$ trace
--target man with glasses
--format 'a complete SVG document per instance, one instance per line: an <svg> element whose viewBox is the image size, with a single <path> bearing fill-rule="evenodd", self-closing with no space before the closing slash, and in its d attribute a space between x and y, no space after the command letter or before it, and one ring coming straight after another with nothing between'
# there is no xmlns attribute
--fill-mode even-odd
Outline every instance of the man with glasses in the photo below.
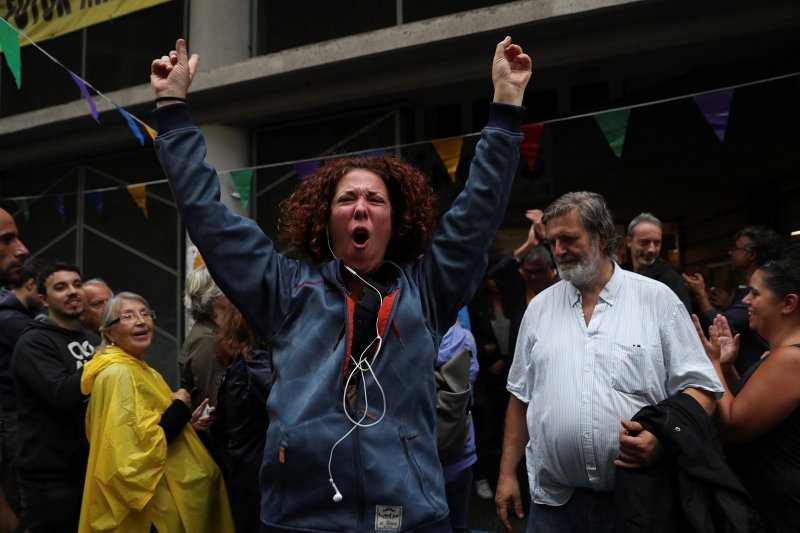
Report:
<svg viewBox="0 0 800 533"><path fill-rule="evenodd" d="M715 287L706 288L703 276L698 273L690 275L684 274L683 279L695 301L695 310L706 332L718 314L724 314L734 334L740 334L740 351L734 366L740 375L761 358L760 357L770 348L765 340L749 328L749 319L747 307L742 301L749 291L749 284L752 274L764 263L779 256L784 243L782 238L772 229L759 225L748 226L736 233L733 246L729 250L731 266L739 281L739 285L735 288L732 300L729 306L720 305L715 297L718 291Z"/></svg>
<svg viewBox="0 0 800 533"><path fill-rule="evenodd" d="M508 346L509 352L513 352L522 318L528 305L535 295L558 281L552 256L547 248L540 244L544 241L541 223L542 210L528 210L525 215L531 223L527 239L512 252L503 257L491 270L490 275L497 287L501 300L504 314L510 319Z"/></svg>
<svg viewBox="0 0 800 533"><path fill-rule="evenodd" d="M81 393L80 382L83 365L90 359L100 341L98 336L84 327L79 318L84 309L84 292L78 267L65 263L57 262L42 269L37 277L37 288L40 300L48 315L34 322L17 342L11 359L17 394L19 433L18 474L21 503L21 521L31 531L76 531L78 526L88 450L85 428L86 397Z"/></svg>

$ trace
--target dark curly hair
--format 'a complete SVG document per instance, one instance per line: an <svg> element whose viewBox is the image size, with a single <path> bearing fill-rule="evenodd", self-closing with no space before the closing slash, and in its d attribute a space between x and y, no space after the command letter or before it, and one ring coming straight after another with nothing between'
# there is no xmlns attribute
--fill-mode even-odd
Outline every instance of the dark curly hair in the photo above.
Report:
<svg viewBox="0 0 800 533"><path fill-rule="evenodd" d="M333 259L327 240L327 227L331 212L331 205L339 180L350 171L360 169L373 172L383 180L387 188L392 210L392 237L387 247L384 259L401 262L418 259L431 241L435 223L434 203L435 195L424 176L412 166L396 157L390 156L370 156L366 157L346 157L334 159L320 168L315 175L301 182L296 190L280 204L281 214L278 223L281 236L291 255L304 255L316 263L320 263Z"/></svg>

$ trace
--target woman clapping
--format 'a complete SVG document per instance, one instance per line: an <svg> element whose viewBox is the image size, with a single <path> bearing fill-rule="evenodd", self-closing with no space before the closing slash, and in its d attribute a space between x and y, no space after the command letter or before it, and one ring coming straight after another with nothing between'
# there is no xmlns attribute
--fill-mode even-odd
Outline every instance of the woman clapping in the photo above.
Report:
<svg viewBox="0 0 800 533"><path fill-rule="evenodd" d="M718 315L710 329L710 343L702 333L697 318L693 317L708 354L726 389L718 404L716 415L719 431L727 447L730 463L767 519L777 531L798 531L800 527L800 385L800 266L800 262L793 260L767 261L754 273L750 281L750 293L742 300L748 307L750 328L767 340L772 350L738 380L732 366L738 351L739 335L733 336L724 316Z"/></svg>

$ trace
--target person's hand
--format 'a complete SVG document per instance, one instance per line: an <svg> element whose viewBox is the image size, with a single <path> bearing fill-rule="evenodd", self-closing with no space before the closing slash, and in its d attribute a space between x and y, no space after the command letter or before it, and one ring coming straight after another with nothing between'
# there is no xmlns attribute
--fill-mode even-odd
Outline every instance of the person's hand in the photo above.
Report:
<svg viewBox="0 0 800 533"><path fill-rule="evenodd" d="M484 345L484 349L485 353L489 356L494 356L498 349L498 346L494 343L487 343L485 344Z"/></svg>
<svg viewBox="0 0 800 533"><path fill-rule="evenodd" d="M706 292L704 279L702 275L698 273L688 275L686 274L682 274L683 281L689 290L692 294L692 295L697 296Z"/></svg>
<svg viewBox="0 0 800 533"><path fill-rule="evenodd" d="M170 397L172 401L179 400L183 402L191 411L191 398L189 392L182 388L172 393L171 392Z"/></svg>
<svg viewBox="0 0 800 533"><path fill-rule="evenodd" d="M204 416L203 412L207 405L208 405L209 399L205 398L192 414L191 423L192 427L197 431L207 431L213 422L213 414L215 410L215 407L208 407L208 414Z"/></svg>
<svg viewBox="0 0 800 533"><path fill-rule="evenodd" d="M518 518L523 518L524 514L521 501L519 484L515 475L506 475L500 474L495 492L495 502L497 515L503 524L506 530L510 533L512 529L508 514L509 507L513 508L514 512Z"/></svg>
<svg viewBox="0 0 800 533"><path fill-rule="evenodd" d="M526 218L531 221L531 226L529 230L527 242L532 248L544 242L546 238L545 233L545 226L541 221L543 214L542 210L536 209L531 210L527 210L525 214Z"/></svg>
<svg viewBox="0 0 800 533"><path fill-rule="evenodd" d="M709 301L714 308L720 311L727 310L733 303L734 294L733 290L729 291L712 286L708 291Z"/></svg>
<svg viewBox="0 0 800 533"><path fill-rule="evenodd" d="M706 335L698 317L696 314L692 314L691 317L699 338L706 354L712 361L719 359L719 347L714 345Z"/></svg>
<svg viewBox="0 0 800 533"><path fill-rule="evenodd" d="M185 99L188 93L188 89L196 72L200 56L194 54L189 58L184 38L176 41L176 49L171 51L166 55L154 60L151 64L151 72L150 79L155 98L169 96Z"/></svg>
<svg viewBox="0 0 800 533"><path fill-rule="evenodd" d="M740 334L733 335L725 316L720 314L715 317L713 325L709 329L711 343L714 345L721 365L732 365L736 360L739 352L740 338Z"/></svg>
<svg viewBox="0 0 800 533"><path fill-rule="evenodd" d="M640 423L628 420L620 420L623 428L620 432L620 454L619 459L615 460L614 464L618 467L625 469L635 469L649 466L656 462L664 453L664 447L655 436L644 428Z"/></svg>
<svg viewBox="0 0 800 533"><path fill-rule="evenodd" d="M490 374L496 375L501 374L504 372L506 365L504 361L500 359L491 364L486 371Z"/></svg>
<svg viewBox="0 0 800 533"><path fill-rule="evenodd" d="M492 70L492 77L494 88L493 102L520 106L522 103L525 89L530 79L532 71L532 62L529 56L523 53L521 46L512 43L511 37L507 36L504 40L497 44L495 52Z"/></svg>

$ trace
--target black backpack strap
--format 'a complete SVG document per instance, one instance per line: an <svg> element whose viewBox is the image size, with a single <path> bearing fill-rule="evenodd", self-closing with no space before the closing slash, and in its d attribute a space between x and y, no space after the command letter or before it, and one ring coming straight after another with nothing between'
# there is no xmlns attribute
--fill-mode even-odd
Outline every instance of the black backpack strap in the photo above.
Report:
<svg viewBox="0 0 800 533"><path fill-rule="evenodd" d="M377 334L376 327L378 312L379 312L382 298L386 293L388 289L385 285L372 278L367 282L380 292L380 294L370 287L365 285L357 302L354 309L353 324L353 340L351 348L351 354L357 361L361 355L376 338ZM371 353L365 354L369 357L374 356L374 348Z"/></svg>

